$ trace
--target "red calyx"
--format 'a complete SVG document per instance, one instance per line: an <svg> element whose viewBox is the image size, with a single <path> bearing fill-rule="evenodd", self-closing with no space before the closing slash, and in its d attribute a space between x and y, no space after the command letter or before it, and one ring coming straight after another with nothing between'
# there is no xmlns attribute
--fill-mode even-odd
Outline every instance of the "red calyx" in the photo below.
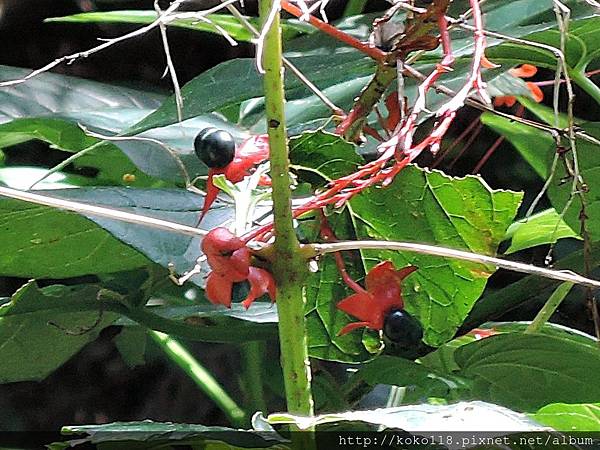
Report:
<svg viewBox="0 0 600 450"><path fill-rule="evenodd" d="M206 189L206 195L200 219L201 221L216 199L220 189L213 184L213 177L220 174L225 175L226 179L234 183L242 181L245 177L250 175L252 169L257 165L268 159L269 155L268 135L260 135L252 136L245 140L241 145L236 148L235 157L228 165L223 168L210 168L208 172L208 177ZM260 183L262 185L270 185L270 179L263 177Z"/></svg>
<svg viewBox="0 0 600 450"><path fill-rule="evenodd" d="M207 279L205 294L210 303L231 307L233 283L248 281L250 286L250 292L242 303L247 309L257 297L268 294L272 301L275 302L276 289L274 279L268 271L250 265L251 259L250 251L242 240L225 228L219 227L210 231L204 238L202 242L202 250L205 254L212 270Z"/></svg>
<svg viewBox="0 0 600 450"><path fill-rule="evenodd" d="M368 272L366 279L366 289L358 289L354 287L356 293L345 298L337 304L337 308L357 318L359 322L350 323L340 330L339 335L344 335L357 328L365 327L376 330L383 330L386 315L393 309L404 309L404 304L401 294L401 281L417 269L414 265L397 270L391 261L385 261L380 263Z"/></svg>

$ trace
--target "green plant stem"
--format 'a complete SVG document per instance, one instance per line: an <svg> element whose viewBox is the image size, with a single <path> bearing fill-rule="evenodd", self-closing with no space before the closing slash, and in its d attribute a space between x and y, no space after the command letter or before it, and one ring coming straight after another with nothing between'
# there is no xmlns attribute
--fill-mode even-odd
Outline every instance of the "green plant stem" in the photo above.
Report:
<svg viewBox="0 0 600 450"><path fill-rule="evenodd" d="M583 70L573 70L569 75L574 82L589 95L593 98L598 105L600 105L600 87L590 80Z"/></svg>
<svg viewBox="0 0 600 450"><path fill-rule="evenodd" d="M265 414L269 411L265 399L263 381L263 369L262 365L264 350L264 343L255 341L254 342L248 342L243 344L240 349L242 358L243 374L243 381L248 400L247 408L253 411L259 411Z"/></svg>
<svg viewBox="0 0 600 450"><path fill-rule="evenodd" d="M278 12L264 40L264 79L265 101L270 150L271 180L272 178L275 241L273 245L273 270L277 285L277 299L279 319L279 331L282 365L285 384L287 407L290 413L307 416L313 415L313 403L310 382L310 364L308 356L306 331L304 313L304 296L303 281L306 277L307 271L306 261L301 257L299 244L293 226L289 169L289 158L285 125L281 33ZM263 24L269 15L272 5L271 0L259 0L259 11Z"/></svg>
<svg viewBox="0 0 600 450"><path fill-rule="evenodd" d="M525 333L536 333L540 331L547 322L570 291L574 284L569 282L561 283L552 294L528 327L526 328Z"/></svg>
<svg viewBox="0 0 600 450"><path fill-rule="evenodd" d="M160 332L150 330L149 334L161 349L168 355L170 359L182 369L196 384L226 415L233 426L241 428L246 425L247 419L245 412L241 409L216 380L190 353L182 344L168 335Z"/></svg>

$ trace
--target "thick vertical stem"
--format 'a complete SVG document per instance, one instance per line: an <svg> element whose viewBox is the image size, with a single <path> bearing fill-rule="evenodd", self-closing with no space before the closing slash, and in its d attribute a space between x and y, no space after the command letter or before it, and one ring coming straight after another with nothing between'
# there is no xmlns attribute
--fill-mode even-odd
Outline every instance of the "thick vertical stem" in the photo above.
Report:
<svg viewBox="0 0 600 450"><path fill-rule="evenodd" d="M264 78L265 100L270 150L271 175L273 192L275 241L273 247L273 270L277 285L277 299L279 318L279 331L282 365L285 383L287 406L289 412L302 415L313 415L313 404L310 383L310 365L308 355L304 313L303 282L307 272L306 262L300 255L300 247L293 226L287 140L285 126L281 34L278 13L265 37L263 67L265 71ZM277 6L277 0L260 0L259 5L261 20L265 22L272 8Z"/></svg>

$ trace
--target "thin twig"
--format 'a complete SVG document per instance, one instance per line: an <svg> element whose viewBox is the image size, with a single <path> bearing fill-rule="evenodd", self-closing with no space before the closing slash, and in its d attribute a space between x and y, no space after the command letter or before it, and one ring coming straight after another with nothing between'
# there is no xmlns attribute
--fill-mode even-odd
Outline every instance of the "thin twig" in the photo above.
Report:
<svg viewBox="0 0 600 450"><path fill-rule="evenodd" d="M164 18L176 10L185 0L179 0L174 2L155 20L150 24L118 37L106 40L101 44L88 50L68 55L58 58L42 67L31 72L23 78L0 82L0 87L5 87L24 83L30 79L48 71L65 62L69 64L80 58L86 58L91 55L97 53L118 43L145 34L158 26L163 22Z"/></svg>
<svg viewBox="0 0 600 450"><path fill-rule="evenodd" d="M531 120L522 118L500 111L496 110L492 107L481 102L471 98L466 98L465 104L481 111L488 112L503 118L520 123L524 125L544 131L554 136L559 136L567 132L565 130ZM405 72L412 77L422 81L426 79L426 76L409 64L405 64ZM575 136L592 144L600 146L600 140L597 139L580 130L575 130ZM439 84L433 84L432 87L435 91L450 97L455 96L456 92L451 89Z"/></svg>
<svg viewBox="0 0 600 450"><path fill-rule="evenodd" d="M431 245L401 242L373 241L340 241L342 242L307 244L313 251L311 257L333 252L358 249L373 249L405 251L469 261L484 264L488 264L514 271L542 276L547 278L571 282L594 288L600 288L600 281L589 279L569 271L558 271L521 263L469 252ZM0 196L12 198L28 202L89 215L99 216L192 236L206 236L207 231L168 221L126 212L116 209L101 207L13 189L0 186ZM251 245L258 249L264 247L265 243L253 242Z"/></svg>
<svg viewBox="0 0 600 450"><path fill-rule="evenodd" d="M173 21L185 17L189 17L181 14L173 14L181 5L190 0L177 0L172 2L170 6L152 22L145 26L115 38L105 39L100 39L102 44L84 51L75 53L58 58L38 69L34 70L24 77L17 79L0 82L0 87L4 87L21 84L41 74L49 71L55 67L63 63L71 64L78 59L87 57L104 50L116 44L145 34L162 24L166 25ZM227 0L214 7L206 10L194 12L192 17L201 20L200 18L218 11L237 1L238 0Z"/></svg>
<svg viewBox="0 0 600 450"><path fill-rule="evenodd" d="M161 21L158 25L160 32L167 65L167 69L170 75L174 90L178 121L183 122L183 99L180 86L175 67L173 63L169 46L166 27L165 23ZM159 5L159 0L154 0L154 8L159 18L164 14Z"/></svg>
<svg viewBox="0 0 600 450"><path fill-rule="evenodd" d="M291 71L309 90L323 102L326 106L332 110L333 114L341 116L345 114L343 110L332 102L326 95L303 74L290 60L285 57L282 57L282 61L285 67ZM232 5L227 5L228 11L239 21L241 25L249 31L255 38L259 38L260 32Z"/></svg>
<svg viewBox="0 0 600 450"><path fill-rule="evenodd" d="M78 124L79 126L86 135L105 141L135 141L152 143L158 145L163 149L173 158L177 165L188 189L192 186L192 182L189 176L189 174L182 161L175 149L157 139L139 136L110 136L88 130L83 124ZM49 172L45 174L43 180L50 174ZM43 179L39 179L35 184L39 183Z"/></svg>
<svg viewBox="0 0 600 450"><path fill-rule="evenodd" d="M381 241L339 241L341 242L309 244L305 247L311 248L313 252L311 256L317 256L329 253L348 250L367 249L380 250L403 251L462 260L483 264L491 265L501 268L518 272L536 275L557 280L570 282L593 288L600 288L600 281L587 278L570 271L558 271L480 254L438 246L405 242Z"/></svg>
<svg viewBox="0 0 600 450"><path fill-rule="evenodd" d="M0 186L0 196L8 197L19 200L74 212L85 215L98 216L146 226L167 231L175 232L191 236L203 236L207 234L207 231L169 221L131 213L125 211L61 199L54 197L27 192Z"/></svg>

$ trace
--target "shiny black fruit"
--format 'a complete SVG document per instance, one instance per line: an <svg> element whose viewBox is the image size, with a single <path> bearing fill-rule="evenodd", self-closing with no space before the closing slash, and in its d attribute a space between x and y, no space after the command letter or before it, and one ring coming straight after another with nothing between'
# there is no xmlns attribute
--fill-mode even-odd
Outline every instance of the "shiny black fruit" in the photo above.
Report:
<svg viewBox="0 0 600 450"><path fill-rule="evenodd" d="M194 141L194 149L197 156L200 160L210 168L223 168L229 164L235 158L235 142L231 134L226 131L212 127L208 127L199 132Z"/></svg>
<svg viewBox="0 0 600 450"><path fill-rule="evenodd" d="M385 319L383 331L385 337L396 344L408 348L417 346L420 342L423 336L422 328L419 322L407 312L401 309L396 309L389 312Z"/></svg>

